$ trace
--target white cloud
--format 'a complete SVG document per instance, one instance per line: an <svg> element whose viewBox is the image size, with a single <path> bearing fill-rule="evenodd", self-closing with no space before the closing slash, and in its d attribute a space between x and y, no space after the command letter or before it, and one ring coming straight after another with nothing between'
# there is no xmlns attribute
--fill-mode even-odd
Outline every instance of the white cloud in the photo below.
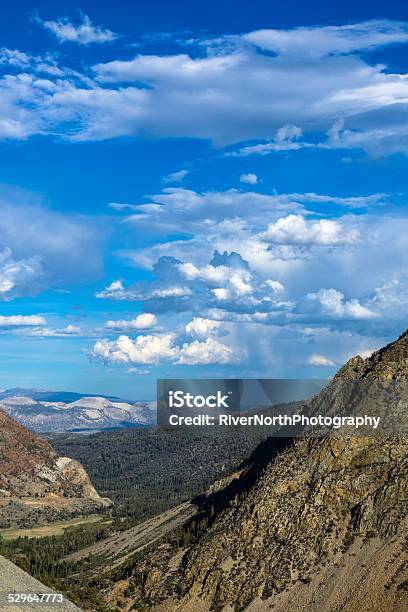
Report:
<svg viewBox="0 0 408 612"><path fill-rule="evenodd" d="M330 359L322 355L317 354L313 354L309 356L307 360L307 364L314 366L335 366L336 364Z"/></svg>
<svg viewBox="0 0 408 612"><path fill-rule="evenodd" d="M240 177L240 182L252 185L256 185L258 181L258 178L256 174L252 173L247 173L249 174L242 174Z"/></svg>
<svg viewBox="0 0 408 612"><path fill-rule="evenodd" d="M92 350L92 355L108 362L129 364L127 363L146 364L144 365L156 364L173 359L177 358L178 353L178 349L174 344L174 334L170 333L161 335L142 335L138 336L133 340L125 335L121 335L114 341L109 341L105 339L97 341Z"/></svg>
<svg viewBox="0 0 408 612"><path fill-rule="evenodd" d="M58 212L41 205L37 196L16 188L0 186L0 299L8 300L15 297L32 296L49 287L56 289L68 283L75 284L93 279L100 274L102 266L102 253L103 231L96 219L78 215Z"/></svg>
<svg viewBox="0 0 408 612"><path fill-rule="evenodd" d="M185 232L202 235L213 235L222 229L225 235L233 235L246 224L258 225L264 227L266 219L275 219L286 213L304 210L304 205L288 194L269 194L231 189L224 191L212 191L198 192L180 187L167 187L161 192L150 197L150 202L132 207L132 213L127 218L127 223L146 232L168 234L173 231L179 233L181 223Z"/></svg>
<svg viewBox="0 0 408 612"><path fill-rule="evenodd" d="M92 350L92 355L107 362L126 364L155 365L168 362L178 364L204 364L229 363L233 358L233 352L231 348L222 344L213 338L209 338L203 342L196 340L190 343L184 343L181 347L176 345L174 333L159 335L140 335L133 340L124 335L120 336L114 341L109 341L105 339L97 341Z"/></svg>
<svg viewBox="0 0 408 612"><path fill-rule="evenodd" d="M269 279L268 278L265 282L266 285L272 289L272 290L275 294L284 291L284 285L278 281Z"/></svg>
<svg viewBox="0 0 408 612"><path fill-rule="evenodd" d="M80 335L81 331L80 327L73 325L68 325L63 328L37 327L20 329L16 332L20 335L27 337L35 337L54 338L52 337L60 338L76 336Z"/></svg>
<svg viewBox="0 0 408 612"><path fill-rule="evenodd" d="M188 174L188 170L184 169L175 172L168 175L163 178L163 181L167 183L174 183L181 182Z"/></svg>
<svg viewBox="0 0 408 612"><path fill-rule="evenodd" d="M155 299L178 298L190 296L192 292L189 287L177 285L173 283L156 287L151 285L147 287L141 285L125 288L120 280L113 282L101 291L95 293L95 297L101 299L109 299L121 301L137 301Z"/></svg>
<svg viewBox="0 0 408 612"><path fill-rule="evenodd" d="M13 327L36 326L45 325L47 320L43 317L38 315L14 315L6 316L0 315L0 327Z"/></svg>
<svg viewBox="0 0 408 612"><path fill-rule="evenodd" d="M356 242L359 236L357 229L349 232L344 232L341 224L337 221L324 219L317 221L306 221L301 215L291 215L280 219L275 223L269 224L267 230L260 235L265 240L279 244L286 244L305 245L310 244L330 246L338 245L351 244Z"/></svg>
<svg viewBox="0 0 408 612"><path fill-rule="evenodd" d="M213 286L219 284L228 285L233 294L240 295L244 295L252 292L252 288L250 283L251 279L251 273L246 269L231 269L231 267L226 265L219 265L215 266L210 264L199 268L190 263L185 263L178 266L181 273L184 277L191 281L197 280L201 280Z"/></svg>
<svg viewBox="0 0 408 612"><path fill-rule="evenodd" d="M297 151L303 148L315 148L316 145L302 141L302 131L298 126L292 125L286 125L277 129L275 136L273 139L265 143L260 143L253 145L248 145L233 151L229 151L224 155L228 156L237 157L253 155L259 155L263 156L275 152Z"/></svg>
<svg viewBox="0 0 408 612"><path fill-rule="evenodd" d="M87 15L82 14L82 21L77 25L73 24L68 18L64 17L54 20L56 21L36 19L42 26L54 34L60 43L67 42L71 42L83 45L87 45L93 43L103 43L110 42L116 39L117 35L110 30L93 24Z"/></svg>
<svg viewBox="0 0 408 612"><path fill-rule="evenodd" d="M196 365L200 364L204 365L213 364L227 364L238 360L237 359L232 349L213 338L209 337L204 341L195 340L190 343L185 343L180 350L177 362L179 364L190 365Z"/></svg>
<svg viewBox="0 0 408 612"><path fill-rule="evenodd" d="M109 284L106 288L101 291L95 293L95 297L102 299L110 299L121 300L136 299L132 292L130 292L124 288L122 283L119 279Z"/></svg>
<svg viewBox="0 0 408 612"><path fill-rule="evenodd" d="M244 36L245 39L263 49L284 55L303 56L311 58L322 58L330 55L347 54L359 51L372 49L376 47L393 43L408 43L408 29L405 23L381 21L369 21L358 24L335 26L309 27L301 27L294 29L283 30L269 29L258 30Z"/></svg>
<svg viewBox="0 0 408 612"><path fill-rule="evenodd" d="M117 321L110 320L106 322L106 327L113 330L138 330L149 329L157 324L157 318L154 314L150 313L141 313L131 320L115 320Z"/></svg>
<svg viewBox="0 0 408 612"><path fill-rule="evenodd" d="M174 286L153 290L150 294L146 295L146 299L151 298L176 298L185 297L191 295L192 291L188 287Z"/></svg>
<svg viewBox="0 0 408 612"><path fill-rule="evenodd" d="M25 71L6 75L0 79L0 134L5 138L26 138L32 134L58 134L74 140L97 140L121 136L188 137L210 139L219 146L260 139L264 142L240 147L238 154L263 153L295 150L307 147L362 148L374 154L398 151L408 152L408 130L405 117L408 100L408 82L405 74L388 71L384 64L371 64L362 53L388 44L407 43L407 24L382 20L351 25L257 31L241 36L221 36L214 40L196 42L201 53L170 55L137 55L129 60L116 59L93 66L94 79L89 77L89 66L82 75L72 70L52 66L47 79L38 79L33 65L26 66L27 58L17 49L4 54L4 66ZM115 36L111 31L95 26L86 17L76 26L67 20L46 21L42 23L62 40L70 40L84 44L112 40ZM306 142L307 134L320 134L321 141ZM321 138L329 130L328 138Z"/></svg>
<svg viewBox="0 0 408 612"><path fill-rule="evenodd" d="M341 197L318 194L312 192L303 194L297 193L289 194L289 197L296 201L306 203L331 204L331 203L346 207L360 209L382 204L386 202L389 194L381 193L377 193L364 196Z"/></svg>
<svg viewBox="0 0 408 612"><path fill-rule="evenodd" d="M213 320L200 317L194 317L185 327L187 333L198 338L206 338L211 335L219 329L221 325L220 322Z"/></svg>
<svg viewBox="0 0 408 612"><path fill-rule="evenodd" d="M4 47L0 49L0 65L8 65L17 67L24 68L30 65L31 57L25 53L15 49L9 49Z"/></svg>
<svg viewBox="0 0 408 612"><path fill-rule="evenodd" d="M354 298L349 300L345 300L345 296L341 292L334 289L320 289L317 293L308 293L307 299L318 304L321 308L322 313L332 317L347 318L361 320L368 320L376 318L378 314L367 307L360 304L358 300Z"/></svg>
<svg viewBox="0 0 408 612"><path fill-rule="evenodd" d="M8 300L25 295L30 295L33 290L42 279L44 274L43 266L39 257L35 256L28 259L13 259L12 252L7 246L0 254L0 300Z"/></svg>
<svg viewBox="0 0 408 612"><path fill-rule="evenodd" d="M228 300L232 297L230 291L226 288L219 287L212 290L212 292L215 297L218 301L224 301Z"/></svg>

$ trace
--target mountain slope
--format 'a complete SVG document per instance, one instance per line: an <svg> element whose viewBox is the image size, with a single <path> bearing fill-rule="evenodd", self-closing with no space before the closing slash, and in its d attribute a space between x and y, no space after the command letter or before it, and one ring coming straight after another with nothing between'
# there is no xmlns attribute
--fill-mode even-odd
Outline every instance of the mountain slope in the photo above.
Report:
<svg viewBox="0 0 408 612"><path fill-rule="evenodd" d="M290 443L282 453L276 453L276 440L270 439L254 456L249 466L240 476L241 485L224 491L224 506L206 516L208 522L193 544L180 549L171 542L163 542L136 564L130 577L122 580L106 595L110 605L124 604L126 610L135 604L158 610L268 610L272 605L275 612L346 610L350 612L382 612L387 609L397 612L408 609L407 572L408 439L400 437L333 437L318 439L301 439ZM408 370L408 337L405 333L399 340L373 354L369 359L353 358L338 373L337 380L358 379L402 379Z"/></svg>
<svg viewBox="0 0 408 612"><path fill-rule="evenodd" d="M45 440L33 434L16 422L0 409L0 526L5 527L23 524L31 525L39 522L98 510L106 506L107 501L102 500L92 485L86 472L80 463L66 457L60 457Z"/></svg>
<svg viewBox="0 0 408 612"><path fill-rule="evenodd" d="M44 594L56 595L56 591L54 591L40 582L0 555L0 608L9 612L35 612L40 610L41 603L35 601L31 604L27 602L11 605L7 600L7 593ZM64 597L62 602L58 602L59 597L54 600L50 597L48 602L45 601L42 608L54 612L80 612L80 609Z"/></svg>

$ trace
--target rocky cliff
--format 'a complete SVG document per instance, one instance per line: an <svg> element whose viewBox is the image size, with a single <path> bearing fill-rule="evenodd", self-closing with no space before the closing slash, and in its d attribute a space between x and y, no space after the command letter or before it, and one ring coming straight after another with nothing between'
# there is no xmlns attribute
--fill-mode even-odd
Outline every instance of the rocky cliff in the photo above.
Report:
<svg viewBox="0 0 408 612"><path fill-rule="evenodd" d="M127 609L136 604L159 610L257 610L325 612L330 611L364 612L402 611L408 609L407 526L408 491L408 438L392 436L360 437L335 437L280 441L280 451L275 440L269 440L257 451L232 488L230 483L225 490L223 503L208 513L204 528L191 545L176 549L171 542L163 542L136 564L130 575L106 595L111 604L122 603ZM402 379L408 372L408 337L405 333L395 342L375 353L369 359L353 358L339 372L335 380L374 378L383 380Z"/></svg>
<svg viewBox="0 0 408 612"><path fill-rule="evenodd" d="M35 435L17 423L0 409L0 527L7 527L17 525L34 525L42 522L99 510L107 505L107 500L102 500L92 485L88 476L81 464L67 457L60 457L52 448L47 441Z"/></svg>

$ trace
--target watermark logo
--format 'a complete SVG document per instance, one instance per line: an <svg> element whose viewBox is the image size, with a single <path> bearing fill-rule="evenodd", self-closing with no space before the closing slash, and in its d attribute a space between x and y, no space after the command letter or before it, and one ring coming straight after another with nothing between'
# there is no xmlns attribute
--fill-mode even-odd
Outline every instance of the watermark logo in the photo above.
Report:
<svg viewBox="0 0 408 612"><path fill-rule="evenodd" d="M225 394L218 390L212 395L195 395L189 392L185 392L181 390L175 390L177 391L170 390L168 393L168 406L171 408L215 408L222 409L220 408L228 409L229 407L228 400L232 393L230 390Z"/></svg>
<svg viewBox="0 0 408 612"><path fill-rule="evenodd" d="M408 417L405 409L408 399L408 385L404 381L350 380L286 379L158 379L157 384L157 425L172 429L176 427L201 427L213 429L219 428L221 433L239 427L264 427L269 436L282 437L340 435L370 435L376 434L397 435L408 435Z"/></svg>

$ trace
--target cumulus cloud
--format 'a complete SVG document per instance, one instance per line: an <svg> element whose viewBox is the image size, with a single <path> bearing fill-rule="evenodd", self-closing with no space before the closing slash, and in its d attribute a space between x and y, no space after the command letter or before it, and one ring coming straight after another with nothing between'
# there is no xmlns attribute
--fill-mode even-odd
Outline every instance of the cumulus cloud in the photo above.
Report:
<svg viewBox="0 0 408 612"><path fill-rule="evenodd" d="M200 364L204 365L215 364L227 364L238 360L234 353L234 351L229 347L215 339L211 337L203 341L195 340L190 343L184 343L179 352L179 356L177 360L177 364L190 365L196 365Z"/></svg>
<svg viewBox="0 0 408 612"><path fill-rule="evenodd" d="M247 173L249 174L242 174L240 177L240 182L252 185L256 185L258 181L258 178L256 174L252 173Z"/></svg>
<svg viewBox="0 0 408 612"><path fill-rule="evenodd" d="M271 322L281 314L290 312L295 305L290 301L282 298L285 288L280 281L268 278L264 279L252 270L247 262L237 252L215 251L209 263L197 266L190 261L185 262L170 256L160 257L153 267L153 279L147 283L138 282L125 289L121 285L114 290L99 292L97 296L112 299L145 300L152 312L187 312L195 317L186 324L186 331L197 338L203 338L220 329L217 321L219 313L223 313L222 319L233 320L233 314L248 315L248 320ZM217 312L218 316L213 316L209 313Z"/></svg>
<svg viewBox="0 0 408 612"><path fill-rule="evenodd" d="M339 210L365 208L387 203L390 197L379 193L362 196L341 197L312 193L269 194L236 190L199 192L172 186L151 197L147 204L133 205L128 214L130 204L116 210L126 213L125 222L129 228L156 236L156 244L152 247L136 250L129 249L122 252L122 256L138 267L151 268L159 256L174 255L182 260L188 257L196 265L205 258L210 248L240 252L254 267L275 270L278 260L298 257L299 253L294 247L300 245L305 256L305 246L315 244L323 246L345 246L358 243L357 221L350 217L312 221L306 220L312 210L320 216L324 204L337 204ZM181 240L157 243L157 236L179 232L180 227L191 237ZM273 244L268 238L267 221L271 224L271 234L276 239Z"/></svg>
<svg viewBox="0 0 408 612"><path fill-rule="evenodd" d="M231 348L210 337L203 341L195 340L190 343L184 343L180 346L175 343L176 339L173 333L158 335L140 335L133 340L127 336L123 335L112 341L104 339L96 342L92 350L92 355L106 362L126 364L153 365L164 363L170 363L186 365L228 363L233 360L233 352Z"/></svg>
<svg viewBox="0 0 408 612"><path fill-rule="evenodd" d="M282 244L292 244L303 245L310 244L330 246L349 244L354 244L360 235L356 229L349 232L344 232L341 224L337 221L324 219L317 221L307 221L300 215L290 215L280 219L275 223L269 224L267 230L261 234L262 238L271 242Z"/></svg>
<svg viewBox="0 0 408 612"><path fill-rule="evenodd" d="M127 290L124 288L121 280L117 280L112 282L106 287L102 291L96 292L95 297L102 299L129 300L138 299L137 295L131 291Z"/></svg>
<svg viewBox="0 0 408 612"><path fill-rule="evenodd" d="M376 312L363 305L355 298L348 300L346 300L344 295L341 292L334 289L321 289L317 292L308 294L306 298L320 307L323 314L334 317L355 319L364 320L374 319L378 316Z"/></svg>
<svg viewBox="0 0 408 612"><path fill-rule="evenodd" d="M200 317L194 317L185 327L187 333L198 338L207 338L211 335L219 330L221 325L219 321L217 321Z"/></svg>
<svg viewBox="0 0 408 612"><path fill-rule="evenodd" d="M113 341L103 339L96 342L92 350L92 355L101 359L107 362L112 362L129 364L132 363L150 365L156 364L176 358L178 354L178 350L174 343L174 334L170 333L161 335L138 335L134 341L128 336L122 335Z"/></svg>
<svg viewBox="0 0 408 612"><path fill-rule="evenodd" d="M80 22L76 25L70 21L67 17L62 17L56 20L42 20L38 18L37 21L46 29L53 33L60 43L71 42L83 45L87 45L93 43L103 43L110 42L116 39L117 35L110 30L93 24L87 15L82 14Z"/></svg>
<svg viewBox="0 0 408 612"><path fill-rule="evenodd" d="M267 279L264 284L271 288L274 293L279 293L283 291L284 291L284 285L278 281L269 279Z"/></svg>
<svg viewBox="0 0 408 612"><path fill-rule="evenodd" d="M220 249L224 240L229 241L246 231L247 226L265 228L265 219L276 219L287 213L304 211L304 205L288 194L272 194L230 189L223 191L209 191L200 192L180 187L167 187L157 194L149 196L150 201L145 204L135 205L129 210L128 206L115 210L127 214L125 221L129 228L157 236L172 233L179 233L181 226L186 234L198 235L203 239L207 237L212 240L222 235L222 241L213 246ZM253 251L259 250L256 244ZM229 247L231 251L237 249ZM208 253L208 247L204 250Z"/></svg>
<svg viewBox="0 0 408 612"><path fill-rule="evenodd" d="M343 196L327 195L312 192L281 194L260 194L235 190L202 193L173 187L151 197L151 201L123 217L129 231L154 231L153 245L143 248L119 253L131 265L148 270L152 275L152 281L130 285L126 289L128 299L142 299L148 301L148 311L162 315L176 312L189 319L181 323L186 325L195 317L245 326L265 327L282 327L302 322L316 325L322 323L347 329L354 335L375 323L383 329L395 330L397 317L402 330L407 311L408 283L402 274L405 264L407 222L392 204L393 196L381 193ZM188 236L177 240L166 240L170 228L181 225ZM332 218L322 218L327 208L332 213ZM212 260L207 254L217 250ZM116 297L126 298L122 292Z"/></svg>
<svg viewBox="0 0 408 612"><path fill-rule="evenodd" d="M139 330L148 329L155 326L157 323L157 318L154 314L150 313L144 313L137 315L134 319L128 320L108 320L106 323L106 328L114 330Z"/></svg>

